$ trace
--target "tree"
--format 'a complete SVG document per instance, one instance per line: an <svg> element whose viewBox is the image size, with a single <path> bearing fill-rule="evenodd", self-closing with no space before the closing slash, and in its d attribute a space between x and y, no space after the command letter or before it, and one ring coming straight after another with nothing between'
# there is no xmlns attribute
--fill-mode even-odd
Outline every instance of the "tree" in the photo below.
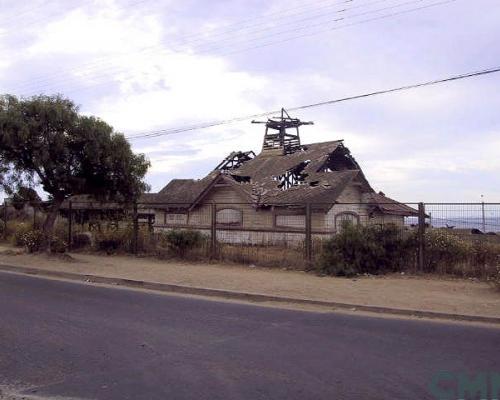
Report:
<svg viewBox="0 0 500 400"><path fill-rule="evenodd" d="M33 187L39 184L49 196L52 203L42 229L49 235L52 231L56 217L64 200L74 195L89 194L99 200L132 201L149 188L143 180L150 164L143 154L134 154L124 136L114 131L110 125L95 117L80 115L77 106L70 100L58 95L54 96L41 95L25 99L9 95L0 96L0 168L0 174L3 186L14 192L14 187Z"/></svg>
<svg viewBox="0 0 500 400"><path fill-rule="evenodd" d="M21 210L25 205L29 205L35 209L39 209L42 204L42 200L36 191L36 190L31 187L19 186L16 192L7 194L11 194L12 202L13 207L17 210Z"/></svg>

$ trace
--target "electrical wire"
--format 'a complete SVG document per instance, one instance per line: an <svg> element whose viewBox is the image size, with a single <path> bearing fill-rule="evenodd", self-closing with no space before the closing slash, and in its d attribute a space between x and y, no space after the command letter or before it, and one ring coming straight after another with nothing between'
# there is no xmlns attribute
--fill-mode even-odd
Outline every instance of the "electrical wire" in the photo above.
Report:
<svg viewBox="0 0 500 400"><path fill-rule="evenodd" d="M316 31L284 38L280 40L267 42L244 48L227 51L217 55L229 55L270 46L275 44L282 43L301 38L317 35L335 30L362 24L374 21L404 14L457 1L458 0L448 0L429 4L424 6L400 11L354 22L349 24L345 24L337 27L329 27ZM423 0L413 0L391 6L352 15L342 17L344 18L327 21L335 24L339 23L349 18L353 18L372 13L376 13L394 8L422 2ZM269 36L275 36L306 29L312 27L300 27L274 33ZM109 85L108 81L103 83L94 85L88 85L84 88L73 91L71 93L78 92L96 86ZM53 84L48 77L46 78L47 84L39 86L36 87L37 91ZM122 71L124 67L115 67L112 69L107 69L112 73L116 73ZM77 78L72 77L67 79L58 80L58 83L70 82ZM92 76L93 70L90 70L80 76ZM234 45L224 46L211 50L223 50L227 47L230 48ZM239 42L238 44L253 43L255 40ZM385 0L377 0L369 4L377 3ZM29 89L21 86L18 90ZM209 53L201 51L196 54ZM322 24L317 26L324 26ZM167 52L167 50L162 51Z"/></svg>
<svg viewBox="0 0 500 400"><path fill-rule="evenodd" d="M465 73L435 80L407 85L389 89L380 90L372 92L350 96L338 99L329 100L310 104L286 108L288 112L300 111L301 110L329 105L386 94L404 91L434 85L446 83L469 78L482 76L500 72L500 67L495 67L477 71ZM154 130L140 133L133 135L125 136L129 140L146 138L150 138L175 134L195 130L208 128L216 126L224 125L246 120L270 116L279 112L279 110L266 112L217 121L202 123L194 125L175 128Z"/></svg>
<svg viewBox="0 0 500 400"><path fill-rule="evenodd" d="M83 76L88 76L97 71L101 72L108 71L111 75L125 68L112 65L118 63L121 57L130 57L130 54L118 55L114 61L108 61L110 57L103 57L97 60L80 65L79 69L83 72ZM174 47L179 44L185 46L189 46L194 41L187 41L181 42L177 41L170 45L168 49L160 45L148 46L141 49L132 55L143 57L146 53L152 53L156 56L164 54L167 55L173 52L186 53L186 48ZM17 88L21 90L30 88L30 84L36 83L37 84L44 83L51 84L51 77L57 77L69 69L59 69L50 74L46 74L41 78L35 78L21 84ZM364 4L355 6L343 10L348 11L355 8L365 7L383 1L390 1L388 0L377 0ZM217 41L206 40L206 36L200 33L194 42L201 40L199 38L205 38L205 45L216 45ZM267 30L272 30L293 22L289 21L283 24L277 24ZM239 36L233 34L231 37L233 39ZM335 3L335 5L347 3L343 1L340 3ZM286 18L288 16L283 16L275 20ZM248 35L248 31L242 33ZM108 65L108 68L101 67Z"/></svg>

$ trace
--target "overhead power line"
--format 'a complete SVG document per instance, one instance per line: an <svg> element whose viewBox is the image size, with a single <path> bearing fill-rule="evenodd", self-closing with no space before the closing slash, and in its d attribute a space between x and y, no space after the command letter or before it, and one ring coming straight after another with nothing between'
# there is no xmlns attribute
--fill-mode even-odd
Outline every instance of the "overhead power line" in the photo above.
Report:
<svg viewBox="0 0 500 400"><path fill-rule="evenodd" d="M312 36L333 31L380 20L387 19L435 7L455 2L458 0L444 0L441 1L413 8L406 9L399 11L384 14L337 26L329 27L324 30L309 32L299 35L285 38L280 40L268 42L252 47L247 47L242 50L238 50L224 53L220 53L217 55L229 55L238 53L244 51L252 50L267 47L272 45L284 43L289 41ZM411 1L382 9L375 10L374 12L379 12L385 10L392 9L401 6L405 6L412 3L419 3L427 0L411 0ZM332 21L333 23L342 22L349 17L343 17L343 18ZM370 12L357 14L356 17L370 13ZM354 16L352 14L349 18Z"/></svg>
<svg viewBox="0 0 500 400"><path fill-rule="evenodd" d="M500 72L500 67L494 67L477 71L465 73L435 80L407 85L394 88L381 90L330 100L304 105L292 107L286 107L287 111L291 112L328 105L385 94L410 90L427 86L435 85L459 80L491 74ZM189 126L175 128L155 130L143 132L135 135L126 136L128 140L146 138L151 138L176 134L184 132L202 129L229 124L246 120L270 116L279 112L278 110L249 115L224 120L201 123Z"/></svg>
<svg viewBox="0 0 500 400"><path fill-rule="evenodd" d="M81 76L91 76L97 72L102 76L104 71L111 75L126 69L126 62L119 59L133 55L146 59L160 55L168 55L172 52L182 54L192 47L199 54L207 54L240 44L251 43L254 47L256 40L267 39L271 36L280 35L296 31L296 27L291 29L275 32L270 35L265 35L266 32L271 32L284 26L309 20L327 17L330 15L344 13L355 9L369 7L375 4L390 0L377 0L319 14L310 15L302 13L289 15L285 14L279 15L272 20L272 25L264 28L254 29L264 24L269 24L269 21L259 21L254 25L239 26L232 30L220 33L211 34L207 36L201 33L181 38L170 42L168 47L164 47L163 44L144 47L135 53L128 53L117 55L115 60L108 56L79 65L78 71L82 72ZM52 78L59 78L57 83L61 82L60 75L73 70L62 68L51 73L40 76L21 83L17 89L30 89L34 83L37 90L52 85ZM352 0L329 4L328 7L344 5L352 2ZM317 28L317 24L301 26L301 29ZM331 21L322 22L321 27L327 22L338 23L339 21ZM428 0L412 0L413 3ZM308 15L298 20L297 16ZM356 16L351 15L345 18L352 18ZM117 63L124 64L116 67ZM372 12L378 12L381 10L373 10ZM69 80L75 79L72 75ZM290 16L295 19L288 20ZM233 42L244 37L238 42ZM307 12L318 10L314 9ZM190 36L192 39L187 40Z"/></svg>
<svg viewBox="0 0 500 400"><path fill-rule="evenodd" d="M196 49L196 55L204 54L218 56L223 56L266 47L277 44L324 33L353 26L393 17L457 1L458 0L446 0L426 4L427 0L410 0L401 2L399 0L394 4L390 6L359 13L345 15L341 17L324 21L320 24L315 24L296 27L275 32L273 30L291 22L281 23L269 28L271 32L266 35L258 37L249 37L238 41L239 36L233 34L233 41L226 39L212 42L208 41L202 46ZM106 67L106 63L95 63L91 66L84 68L80 76L91 76L99 72L101 78L106 74L115 74L121 72L127 73L123 61L121 66L110 66ZM50 74L41 79L22 83L15 89L20 90L38 91L54 86ZM425 4L421 6L387 14L378 15L374 17L360 20L351 23L339 24L362 16L384 12L395 8L408 6L415 3ZM324 14L323 17L333 13L338 13L373 5L388 0L376 0ZM90 87L109 85L109 81L101 82L91 84L71 92L86 90ZM167 55L173 50L174 53L183 51L177 49L166 49L162 48L155 55ZM59 85L79 78L71 77L64 77L59 79L54 83ZM150 52L158 46L142 49L139 53ZM279 40L261 41L281 36ZM61 74L56 71L53 75L55 77ZM248 32L252 34L258 33L261 31ZM292 36L281 37L288 34ZM29 85L35 82L35 86ZM312 31L309 29L317 29Z"/></svg>
<svg viewBox="0 0 500 400"><path fill-rule="evenodd" d="M221 35L225 36L232 32L231 37L237 37L249 29L257 25L248 25L248 21L253 20L246 18L247 24L240 24L236 23L227 26L237 25L230 31L215 32L207 35L200 32L178 38L173 40L169 40L168 49L163 43L155 45L143 47L136 52L131 54L143 58L153 55L164 54L168 54L168 52L181 53L187 50L183 46L189 46L202 40L202 45L218 43L213 38ZM84 72L86 76L96 71L100 72L108 70L112 74L117 70L124 70L123 65L120 69L115 66L116 60L111 59L108 55L92 61L80 64L78 70ZM33 83L50 82L52 77L58 77L62 74L73 70L70 68L60 68L52 73L39 76L22 83L22 87ZM281 12L277 17L273 18L273 22L279 21L290 17L294 17L296 14L289 14ZM262 15L258 17L258 25L266 23L266 15ZM352 2L353 0L348 1L343 1L327 5L330 7ZM129 53L115 55L117 59L132 55ZM322 0L321 2L327 1L331 2L333 0ZM278 27L282 24L278 22ZM257 20L257 17L252 18Z"/></svg>

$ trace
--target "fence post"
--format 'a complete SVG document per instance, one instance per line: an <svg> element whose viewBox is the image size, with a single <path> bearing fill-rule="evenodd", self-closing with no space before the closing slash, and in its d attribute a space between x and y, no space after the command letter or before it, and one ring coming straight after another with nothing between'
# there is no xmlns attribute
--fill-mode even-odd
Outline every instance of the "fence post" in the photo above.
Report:
<svg viewBox="0 0 500 400"><path fill-rule="evenodd" d="M425 206L423 202L418 203L418 246L419 244L418 251L418 269L420 272L424 272L425 256L425 228L426 230L425 221Z"/></svg>
<svg viewBox="0 0 500 400"><path fill-rule="evenodd" d="M3 237L4 240L7 239L7 204L7 200L8 199L4 198L3 217L4 226Z"/></svg>
<svg viewBox="0 0 500 400"><path fill-rule="evenodd" d="M72 202L73 201L69 200L68 213L68 249L71 250L72 244L72 219L73 221L72 214Z"/></svg>
<svg viewBox="0 0 500 400"><path fill-rule="evenodd" d="M134 201L133 208L133 252L136 256L138 252L138 210L137 201Z"/></svg>
<svg viewBox="0 0 500 400"><path fill-rule="evenodd" d="M211 254L210 253L211 258L215 258L216 257L217 247L217 240L216 233L217 235L216 226L216 214L217 210L216 208L216 204L212 204L211 207L211 242L210 250Z"/></svg>
<svg viewBox="0 0 500 400"><path fill-rule="evenodd" d="M306 210L305 233L305 244L306 266L308 270L311 267L312 261L312 221L311 204L307 202L306 206Z"/></svg>

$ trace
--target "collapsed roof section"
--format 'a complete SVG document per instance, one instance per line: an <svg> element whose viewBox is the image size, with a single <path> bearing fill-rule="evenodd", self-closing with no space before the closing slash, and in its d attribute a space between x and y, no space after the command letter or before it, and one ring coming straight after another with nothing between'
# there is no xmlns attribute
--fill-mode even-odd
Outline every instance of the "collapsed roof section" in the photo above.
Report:
<svg viewBox="0 0 500 400"><path fill-rule="evenodd" d="M275 155L264 152L242 164L237 169L224 170L220 171L230 180L238 184L250 197L252 203L259 206L274 205L303 204L307 202L316 203L324 203L330 208L340 194L349 183L354 180L366 191L372 191L361 171L359 166L341 140L300 146L298 150L290 154L280 155Z"/></svg>

